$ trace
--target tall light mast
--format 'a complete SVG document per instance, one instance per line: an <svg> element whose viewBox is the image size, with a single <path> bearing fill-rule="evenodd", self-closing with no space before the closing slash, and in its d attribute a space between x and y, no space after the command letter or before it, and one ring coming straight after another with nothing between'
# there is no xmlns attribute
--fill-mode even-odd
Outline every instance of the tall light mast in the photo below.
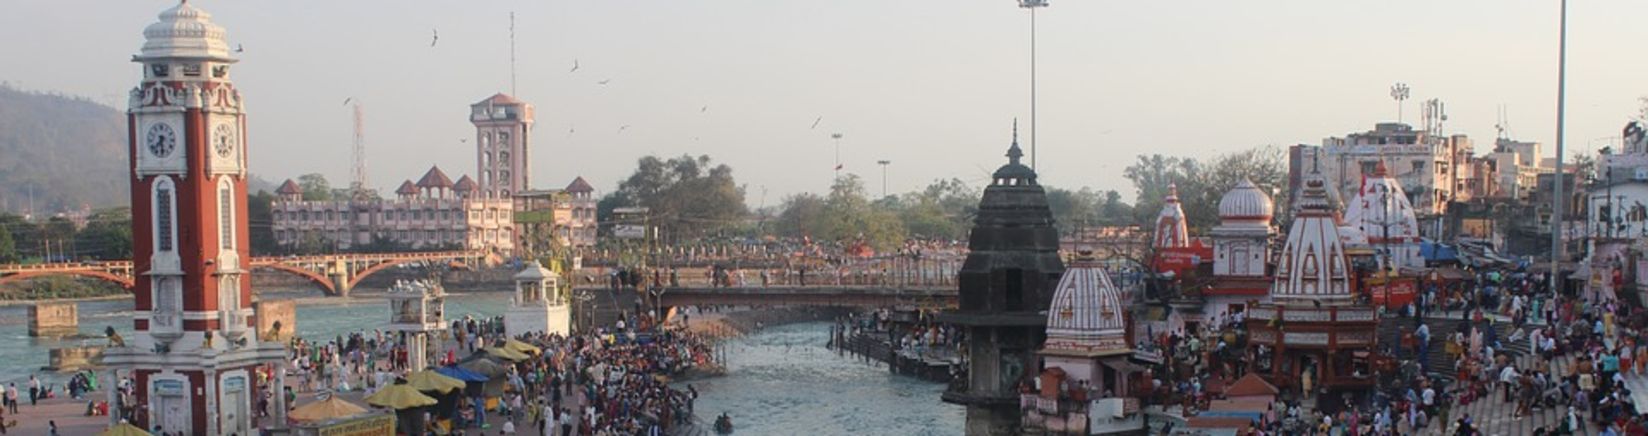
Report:
<svg viewBox="0 0 1648 436"><path fill-rule="evenodd" d="M1019 0L1019 7L1029 10L1030 22L1030 110L1030 153L1032 170L1037 170L1037 89L1036 82L1037 76L1036 53L1036 38L1035 11L1039 8L1044 8L1049 5L1048 0Z"/></svg>

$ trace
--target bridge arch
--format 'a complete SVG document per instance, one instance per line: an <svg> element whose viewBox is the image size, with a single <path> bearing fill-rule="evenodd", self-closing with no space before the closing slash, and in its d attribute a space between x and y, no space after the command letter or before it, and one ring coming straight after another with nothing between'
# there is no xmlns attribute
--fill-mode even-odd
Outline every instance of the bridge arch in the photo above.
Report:
<svg viewBox="0 0 1648 436"><path fill-rule="evenodd" d="M133 279L110 272L98 270L50 270L48 271L31 271L17 272L0 277L0 284L14 283L36 278L55 276L77 276L97 279L117 284L130 293L135 287Z"/></svg>
<svg viewBox="0 0 1648 436"><path fill-rule="evenodd" d="M252 269L264 268L283 272L304 278L320 287L322 291L328 295L333 296L337 295L335 284L328 276L305 268L276 262L277 263L256 263L252 265Z"/></svg>
<svg viewBox="0 0 1648 436"><path fill-rule="evenodd" d="M430 261L435 259L417 257L415 258L405 258L389 260L374 264L362 270L354 271L351 275L346 285L346 289L352 289L366 278L376 273L396 266L425 261Z"/></svg>

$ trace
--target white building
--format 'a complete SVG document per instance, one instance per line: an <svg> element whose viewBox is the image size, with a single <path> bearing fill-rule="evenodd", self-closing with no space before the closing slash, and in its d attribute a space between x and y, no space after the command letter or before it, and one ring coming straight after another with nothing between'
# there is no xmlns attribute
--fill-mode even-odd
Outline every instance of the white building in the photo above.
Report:
<svg viewBox="0 0 1648 436"><path fill-rule="evenodd" d="M1155 232L1152 236L1155 248L1181 248L1190 246L1189 237L1185 215L1180 204L1176 184L1171 184L1156 223Z"/></svg>
<svg viewBox="0 0 1648 436"><path fill-rule="evenodd" d="M1390 270L1423 268L1425 264L1420 251L1420 234L1415 212L1401 184L1388 175L1382 162L1377 162L1373 172L1365 176L1360 186L1348 202L1343 222L1365 235L1380 264Z"/></svg>
<svg viewBox="0 0 1648 436"><path fill-rule="evenodd" d="M515 295L504 315L505 332L511 336L533 333L542 333L566 336L571 333L571 314L567 296L563 291L557 274L545 268L536 262L529 262L527 267L514 276L515 286Z"/></svg>
<svg viewBox="0 0 1648 436"><path fill-rule="evenodd" d="M1390 176L1398 180L1406 189L1409 201L1423 218L1444 213L1448 202L1469 200L1466 184L1471 177L1472 141L1465 135L1441 135L1438 128L1420 131L1404 123L1378 123L1373 130L1324 139L1322 146L1321 171L1330 188L1342 195L1356 190L1364 177L1373 173L1377 163L1384 162Z"/></svg>
<svg viewBox="0 0 1648 436"><path fill-rule="evenodd" d="M1269 240L1277 232L1271 221L1274 215L1274 205L1270 196L1250 181L1245 179L1222 197L1219 205L1220 223L1211 230L1215 250L1214 265L1214 275L1222 277L1263 277L1267 276L1266 265L1270 257Z"/></svg>

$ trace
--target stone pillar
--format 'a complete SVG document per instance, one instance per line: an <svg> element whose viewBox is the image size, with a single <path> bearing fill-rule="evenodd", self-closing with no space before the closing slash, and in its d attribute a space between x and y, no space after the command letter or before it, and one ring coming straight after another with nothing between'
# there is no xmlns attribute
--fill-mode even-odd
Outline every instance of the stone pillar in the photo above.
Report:
<svg viewBox="0 0 1648 436"><path fill-rule="evenodd" d="M121 413L118 407L119 403L118 396L120 381L118 369L111 368L105 371L104 379L99 381L100 387L106 391L106 400L109 406L109 413L107 417L110 426L118 424L120 419Z"/></svg>
<svg viewBox="0 0 1648 436"><path fill-rule="evenodd" d="M274 379L272 384L274 411L272 414L276 426L284 428L287 422L287 408L285 391L287 371L286 367L288 363L283 361L274 365L275 369Z"/></svg>
<svg viewBox="0 0 1648 436"><path fill-rule="evenodd" d="M58 337L79 334L77 304L73 302L57 302L55 303L37 303L29 307L28 314L28 332L30 337Z"/></svg>
<svg viewBox="0 0 1648 436"><path fill-rule="evenodd" d="M424 370L427 366L427 335L423 332L412 332L408 342L407 351L409 372L416 372Z"/></svg>

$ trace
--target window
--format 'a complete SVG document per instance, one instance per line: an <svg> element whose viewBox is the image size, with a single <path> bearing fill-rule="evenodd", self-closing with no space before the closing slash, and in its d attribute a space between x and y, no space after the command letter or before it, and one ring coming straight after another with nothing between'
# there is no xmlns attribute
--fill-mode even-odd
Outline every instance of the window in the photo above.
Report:
<svg viewBox="0 0 1648 436"><path fill-rule="evenodd" d="M235 204L232 186L225 179L219 186L218 198L220 247L226 250L235 250L235 222L233 213Z"/></svg>
<svg viewBox="0 0 1648 436"><path fill-rule="evenodd" d="M152 76L157 77L168 77L170 69L169 65L165 64L160 64L150 64L151 72Z"/></svg>
<svg viewBox="0 0 1648 436"><path fill-rule="evenodd" d="M1412 160L1412 166L1414 173L1418 174L1423 172L1425 167L1425 161L1421 160Z"/></svg>
<svg viewBox="0 0 1648 436"><path fill-rule="evenodd" d="M157 184L155 202L155 209L156 243L159 251L168 252L172 251L174 247L173 204L173 193L171 184L169 179L161 179Z"/></svg>
<svg viewBox="0 0 1648 436"><path fill-rule="evenodd" d="M1005 310L1010 311L1015 311L1022 310L1024 306L1024 283L1023 270L1015 268L1009 269L1005 272Z"/></svg>
<svg viewBox="0 0 1648 436"><path fill-rule="evenodd" d="M510 134L506 132L499 132L497 138L497 145L501 148L508 148L510 145ZM500 156L501 160L507 161L507 154Z"/></svg>
<svg viewBox="0 0 1648 436"><path fill-rule="evenodd" d="M183 66L183 72L184 76L197 77L201 75L202 68L200 64L187 64Z"/></svg>

